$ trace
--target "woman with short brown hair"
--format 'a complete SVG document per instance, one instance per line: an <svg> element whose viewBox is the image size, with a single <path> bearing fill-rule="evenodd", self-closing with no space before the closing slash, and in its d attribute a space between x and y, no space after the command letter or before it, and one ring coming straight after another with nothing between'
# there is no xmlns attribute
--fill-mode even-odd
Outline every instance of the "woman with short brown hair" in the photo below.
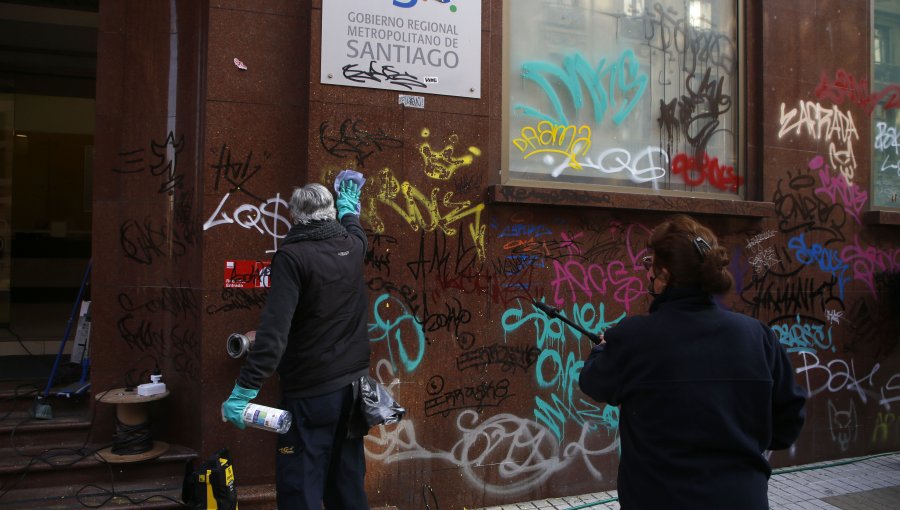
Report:
<svg viewBox="0 0 900 510"><path fill-rule="evenodd" d="M712 296L727 292L733 286L728 251L719 245L714 233L687 215L676 215L654 229L648 245L652 255L644 260L650 276L650 292L654 297L649 314L629 317L605 332L604 341L593 349L581 372L579 383L583 392L598 401L620 406L619 436L622 444L617 487L622 510L672 508L750 510L768 510L767 481L772 471L763 453L767 450L788 448L798 437L804 421L805 391L795 383L790 360L770 327L756 319L719 308Z"/></svg>

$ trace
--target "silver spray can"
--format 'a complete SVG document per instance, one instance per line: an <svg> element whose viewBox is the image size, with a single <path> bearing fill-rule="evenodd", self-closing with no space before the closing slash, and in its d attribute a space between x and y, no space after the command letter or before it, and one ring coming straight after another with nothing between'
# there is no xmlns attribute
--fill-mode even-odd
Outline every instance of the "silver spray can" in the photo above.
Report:
<svg viewBox="0 0 900 510"><path fill-rule="evenodd" d="M247 426L283 434L289 431L292 421L291 412L275 408L251 403L247 405L242 415L243 421Z"/></svg>

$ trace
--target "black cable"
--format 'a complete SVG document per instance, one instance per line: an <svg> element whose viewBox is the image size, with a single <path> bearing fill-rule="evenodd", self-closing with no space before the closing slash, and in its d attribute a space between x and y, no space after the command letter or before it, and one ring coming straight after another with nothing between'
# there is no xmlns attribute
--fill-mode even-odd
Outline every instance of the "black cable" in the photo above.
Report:
<svg viewBox="0 0 900 510"><path fill-rule="evenodd" d="M129 497L128 493L133 491L119 492L115 490L115 480L112 464L96 453L101 450L112 447L112 443L93 448L87 447L93 431L93 424L96 417L97 406L93 405L91 414L90 425L84 441L79 448L54 448L48 449L36 455L29 455L23 452L15 443L14 439L17 428L35 418L29 417L17 423L11 432L10 443L18 456L29 458L29 462L5 484L0 486L0 498L2 498L24 479L33 467L42 462L54 469L69 467L89 457L93 457L100 462L106 465L109 472L110 482L110 488L106 489L93 484L86 484L77 491L75 496L77 501L83 506L89 508L100 508L119 496L126 499L133 505L138 505L155 498L167 500L180 506L187 506L183 502L171 497L161 494L153 494L141 499ZM138 448L142 448L143 441L149 440L152 449L152 439L149 439L149 429L145 435L135 430L134 440ZM106 499L98 504L83 501L83 498L96 497L101 495ZM56 457L71 456L76 457L69 462L52 462ZM87 495L81 494L89 488L95 488L101 492L97 494ZM99 400L111 390L107 390L98 394L95 398ZM131 446L129 439L129 444L123 443L119 445L127 451ZM34 391L41 391L37 387Z"/></svg>
<svg viewBox="0 0 900 510"><path fill-rule="evenodd" d="M0 487L0 499L11 491L16 485L26 478L32 467L41 462L45 463L53 469L58 469L71 466L95 454L101 448L95 449L83 448L55 448L46 450L40 454L34 456L30 456L29 461L18 473L18 477L9 481L2 487ZM68 462L51 462L57 457L64 457L62 456L76 457ZM23 454L15 446L17 453L21 456L29 457Z"/></svg>
<svg viewBox="0 0 900 510"><path fill-rule="evenodd" d="M15 338L18 343L29 356L34 356L35 354L29 350L23 341L21 336L15 332L9 327L4 328Z"/></svg>
<svg viewBox="0 0 900 510"><path fill-rule="evenodd" d="M75 494L76 500L83 506L89 508L101 508L115 498L123 498L133 505L139 505L153 499L160 499L169 501L183 507L188 507L185 503L177 499L161 494L153 494L143 498L132 498L127 494L138 491L129 491L121 492L115 490L114 479L111 465L107 463L110 473L110 489L106 489L94 484L88 484L81 487ZM87 502L82 498L96 498L101 496L104 498L100 503ZM99 493L86 495L81 493L89 488L97 489Z"/></svg>
<svg viewBox="0 0 900 510"><path fill-rule="evenodd" d="M88 432L81 446L77 448L51 448L34 455L27 454L15 443L15 434L21 426L35 419L29 416L17 423L10 433L10 444L17 456L28 458L29 462L16 474L17 478L11 478L6 484L0 485L0 498L2 498L25 478L34 465L42 462L54 469L71 466L88 457L95 455L98 451L108 446L106 445L93 449L87 447L91 437L92 427L88 427ZM54 459L66 455L77 457L70 462L60 463L50 462ZM96 406L93 406L90 423L93 424L96 413ZM108 392L103 392L99 395L103 395Z"/></svg>
<svg viewBox="0 0 900 510"><path fill-rule="evenodd" d="M161 494L152 494L143 498L133 498L127 494L139 491L117 491L115 487L115 477L112 464L98 455L94 455L107 466L109 473L110 488L106 489L95 484L86 484L76 491L75 498L81 505L87 508L100 508L116 498L122 498L126 500L132 505L139 505L154 499L160 499L168 501L182 507L188 507L183 501ZM112 453L129 455L139 453L152 449L153 443L149 430L149 421L133 427L123 424L117 419L117 431L113 438L113 443L110 448ZM89 488L95 488L99 493L86 495L82 493ZM84 498L96 498L101 496L103 501L95 502L86 502ZM130 380L130 371L125 377ZM96 400L101 400L103 396L98 396Z"/></svg>
<svg viewBox="0 0 900 510"><path fill-rule="evenodd" d="M122 423L117 417L116 424L116 431L113 436L111 452L117 455L134 455L150 451L153 447L153 441L150 433L149 420L139 424L133 425L129 425Z"/></svg>
<svg viewBox="0 0 900 510"><path fill-rule="evenodd" d="M33 383L24 383L16 386L14 390L14 395L12 396L3 398L0 402L4 402L17 400L21 397L29 396L33 393L36 394L40 389ZM1 417L0 416L0 421L4 421L16 410L16 406L14 404L8 412ZM21 394L18 393L20 389L27 386L31 386L33 389Z"/></svg>

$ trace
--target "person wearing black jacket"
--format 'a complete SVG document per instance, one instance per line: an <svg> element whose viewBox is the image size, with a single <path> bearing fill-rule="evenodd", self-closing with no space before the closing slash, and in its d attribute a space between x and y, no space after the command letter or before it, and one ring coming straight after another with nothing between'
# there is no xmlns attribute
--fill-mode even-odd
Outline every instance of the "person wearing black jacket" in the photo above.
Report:
<svg viewBox="0 0 900 510"><path fill-rule="evenodd" d="M369 373L370 349L367 332L368 300L363 274L367 240L359 221L359 185L345 179L340 186L336 212L331 192L321 184L311 183L295 190L289 202L294 223L271 262L271 284L253 344L242 367L231 395L222 405L223 417L241 429L245 426L241 416L249 401L256 397L263 382L277 370L282 392L281 408L291 412L293 420L290 430L278 437L276 460L277 508L297 510L328 508L346 510L369 509L364 485L365 463L363 440L358 434L348 434L349 417L356 398L352 382Z"/></svg>
<svg viewBox="0 0 900 510"><path fill-rule="evenodd" d="M729 255L710 230L686 215L678 215L655 228L648 244L653 255L644 260L650 276L650 293L654 296L649 315L628 317L605 332L602 343L593 348L580 373L579 386L591 399L619 406L619 433L621 448L617 489L622 510L693 509L768 510L767 485L771 470L764 451L789 448L798 437L805 419L805 391L796 382L788 356L770 327L753 318L719 308L712 297L730 290L734 281L728 270Z"/></svg>

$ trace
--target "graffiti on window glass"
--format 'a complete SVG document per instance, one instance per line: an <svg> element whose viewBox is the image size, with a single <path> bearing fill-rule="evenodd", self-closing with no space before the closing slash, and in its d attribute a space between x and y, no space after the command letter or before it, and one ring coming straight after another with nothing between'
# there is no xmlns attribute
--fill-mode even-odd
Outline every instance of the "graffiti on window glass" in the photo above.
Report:
<svg viewBox="0 0 900 510"><path fill-rule="evenodd" d="M737 6L735 0L672 0L648 1L524 0L510 3L508 119L508 171L512 178L566 183L570 185L589 184L744 196L746 177L737 162L738 88Z"/></svg>
<svg viewBox="0 0 900 510"><path fill-rule="evenodd" d="M872 113L872 205L879 208L900 208L900 142L898 134L900 130L900 7L894 2L875 2L872 53L874 76L870 87L865 81L848 73L836 74L833 80L831 89L846 96L848 101L856 102L861 107Z"/></svg>

